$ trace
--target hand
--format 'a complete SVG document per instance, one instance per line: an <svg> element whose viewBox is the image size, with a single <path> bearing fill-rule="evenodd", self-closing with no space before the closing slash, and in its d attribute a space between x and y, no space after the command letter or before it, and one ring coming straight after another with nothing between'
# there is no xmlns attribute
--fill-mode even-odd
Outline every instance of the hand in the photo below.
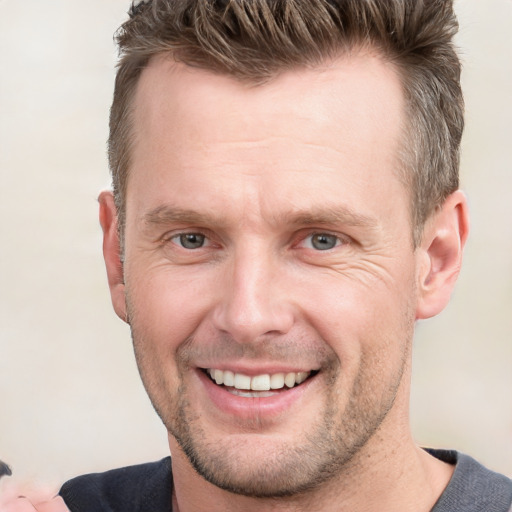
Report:
<svg viewBox="0 0 512 512"><path fill-rule="evenodd" d="M0 495L0 512L69 512L62 498L58 496L56 491L40 489L36 490L23 488L14 484L5 485L9 482L2 483L2 491Z"/></svg>
<svg viewBox="0 0 512 512"><path fill-rule="evenodd" d="M44 501L33 500L33 498L21 497L15 498L14 500L4 504L0 503L0 508L1 512L69 512L69 510L60 496L57 496Z"/></svg>

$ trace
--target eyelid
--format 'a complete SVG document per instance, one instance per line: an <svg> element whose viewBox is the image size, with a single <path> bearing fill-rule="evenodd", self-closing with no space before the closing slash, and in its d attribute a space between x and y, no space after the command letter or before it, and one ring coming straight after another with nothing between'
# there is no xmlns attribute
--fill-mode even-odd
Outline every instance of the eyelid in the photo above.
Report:
<svg viewBox="0 0 512 512"><path fill-rule="evenodd" d="M199 234L211 239L211 231L207 229L198 227L177 227L179 228L170 229L160 236L160 240L169 240L174 237L182 235L193 234Z"/></svg>

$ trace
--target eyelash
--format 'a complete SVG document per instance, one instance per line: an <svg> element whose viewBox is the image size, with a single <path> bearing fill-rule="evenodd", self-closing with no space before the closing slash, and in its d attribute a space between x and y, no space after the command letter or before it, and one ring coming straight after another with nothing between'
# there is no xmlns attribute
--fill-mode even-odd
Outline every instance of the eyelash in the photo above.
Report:
<svg viewBox="0 0 512 512"><path fill-rule="evenodd" d="M334 249L342 245L345 245L350 242L345 238L338 235L327 231L316 231L314 232L310 232L305 236L300 239L296 246L303 244L308 240L310 240L309 246L305 248L319 252L326 252ZM187 232L175 233L164 238L162 242L171 242L185 250L192 251L211 246L213 244L208 234L200 231L189 231ZM334 243L333 247L319 248L314 246L313 237L323 237ZM184 247L184 237L189 236L194 237L193 236L202 238L202 243L196 247Z"/></svg>

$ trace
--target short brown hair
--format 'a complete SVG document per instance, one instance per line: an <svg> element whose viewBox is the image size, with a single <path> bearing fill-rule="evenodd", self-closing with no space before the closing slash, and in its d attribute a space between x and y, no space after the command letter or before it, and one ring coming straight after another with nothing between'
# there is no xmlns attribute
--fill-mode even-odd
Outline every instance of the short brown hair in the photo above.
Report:
<svg viewBox="0 0 512 512"><path fill-rule="evenodd" d="M265 82L282 71L315 64L357 48L370 48L377 51L396 67L401 78L406 104L406 123L400 156L403 168L401 175L411 191L414 242L418 244L424 222L458 186L459 149L463 128L463 101L460 83L460 63L451 40L459 28L451 0L147 0L131 7L129 20L122 25L116 35L120 54L110 121L109 160L121 232L124 224L126 190L130 166L130 148L132 140L131 116L134 93L140 75L153 56L167 53L183 63L255 83Z"/></svg>

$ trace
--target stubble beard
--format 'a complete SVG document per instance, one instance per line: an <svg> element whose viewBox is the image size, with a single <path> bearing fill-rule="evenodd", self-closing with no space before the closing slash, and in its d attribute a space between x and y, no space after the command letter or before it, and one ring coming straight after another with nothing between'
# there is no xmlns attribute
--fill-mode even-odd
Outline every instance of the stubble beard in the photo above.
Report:
<svg viewBox="0 0 512 512"><path fill-rule="evenodd" d="M323 388L327 391L323 401L323 410L298 440L271 445L272 450L264 450L265 458L256 456L254 446L248 437L246 447L229 439L211 441L201 425L200 420L188 400L189 395L184 377L187 366L178 358L179 388L175 390L169 389L163 376L154 376L155 361L150 365L144 347L151 345L132 325L132 334L137 362L145 386L154 407L169 432L176 440L198 474L213 485L235 494L259 498L280 498L299 495L320 488L349 471L353 473L357 464L357 455L379 428L391 409L397 395L407 363L407 353L405 349L401 364L388 382L387 389L379 395L374 383L375 379L371 353L362 358L357 377L353 383L349 399L344 410L340 410L336 384L342 368L335 354L317 377L325 380Z"/></svg>
<svg viewBox="0 0 512 512"><path fill-rule="evenodd" d="M170 416L157 411L171 434L176 440L194 468L205 480L222 489L235 494L258 498L282 498L302 495L321 488L348 470L354 471L354 458L376 432L391 408L393 399L376 412L358 410L357 419L349 405L341 423L334 396L326 396L323 412L302 436L292 442L284 442L270 450L259 450L248 440L246 447L237 442L209 442L208 437L186 400L186 387L181 387L174 421L168 421Z"/></svg>

